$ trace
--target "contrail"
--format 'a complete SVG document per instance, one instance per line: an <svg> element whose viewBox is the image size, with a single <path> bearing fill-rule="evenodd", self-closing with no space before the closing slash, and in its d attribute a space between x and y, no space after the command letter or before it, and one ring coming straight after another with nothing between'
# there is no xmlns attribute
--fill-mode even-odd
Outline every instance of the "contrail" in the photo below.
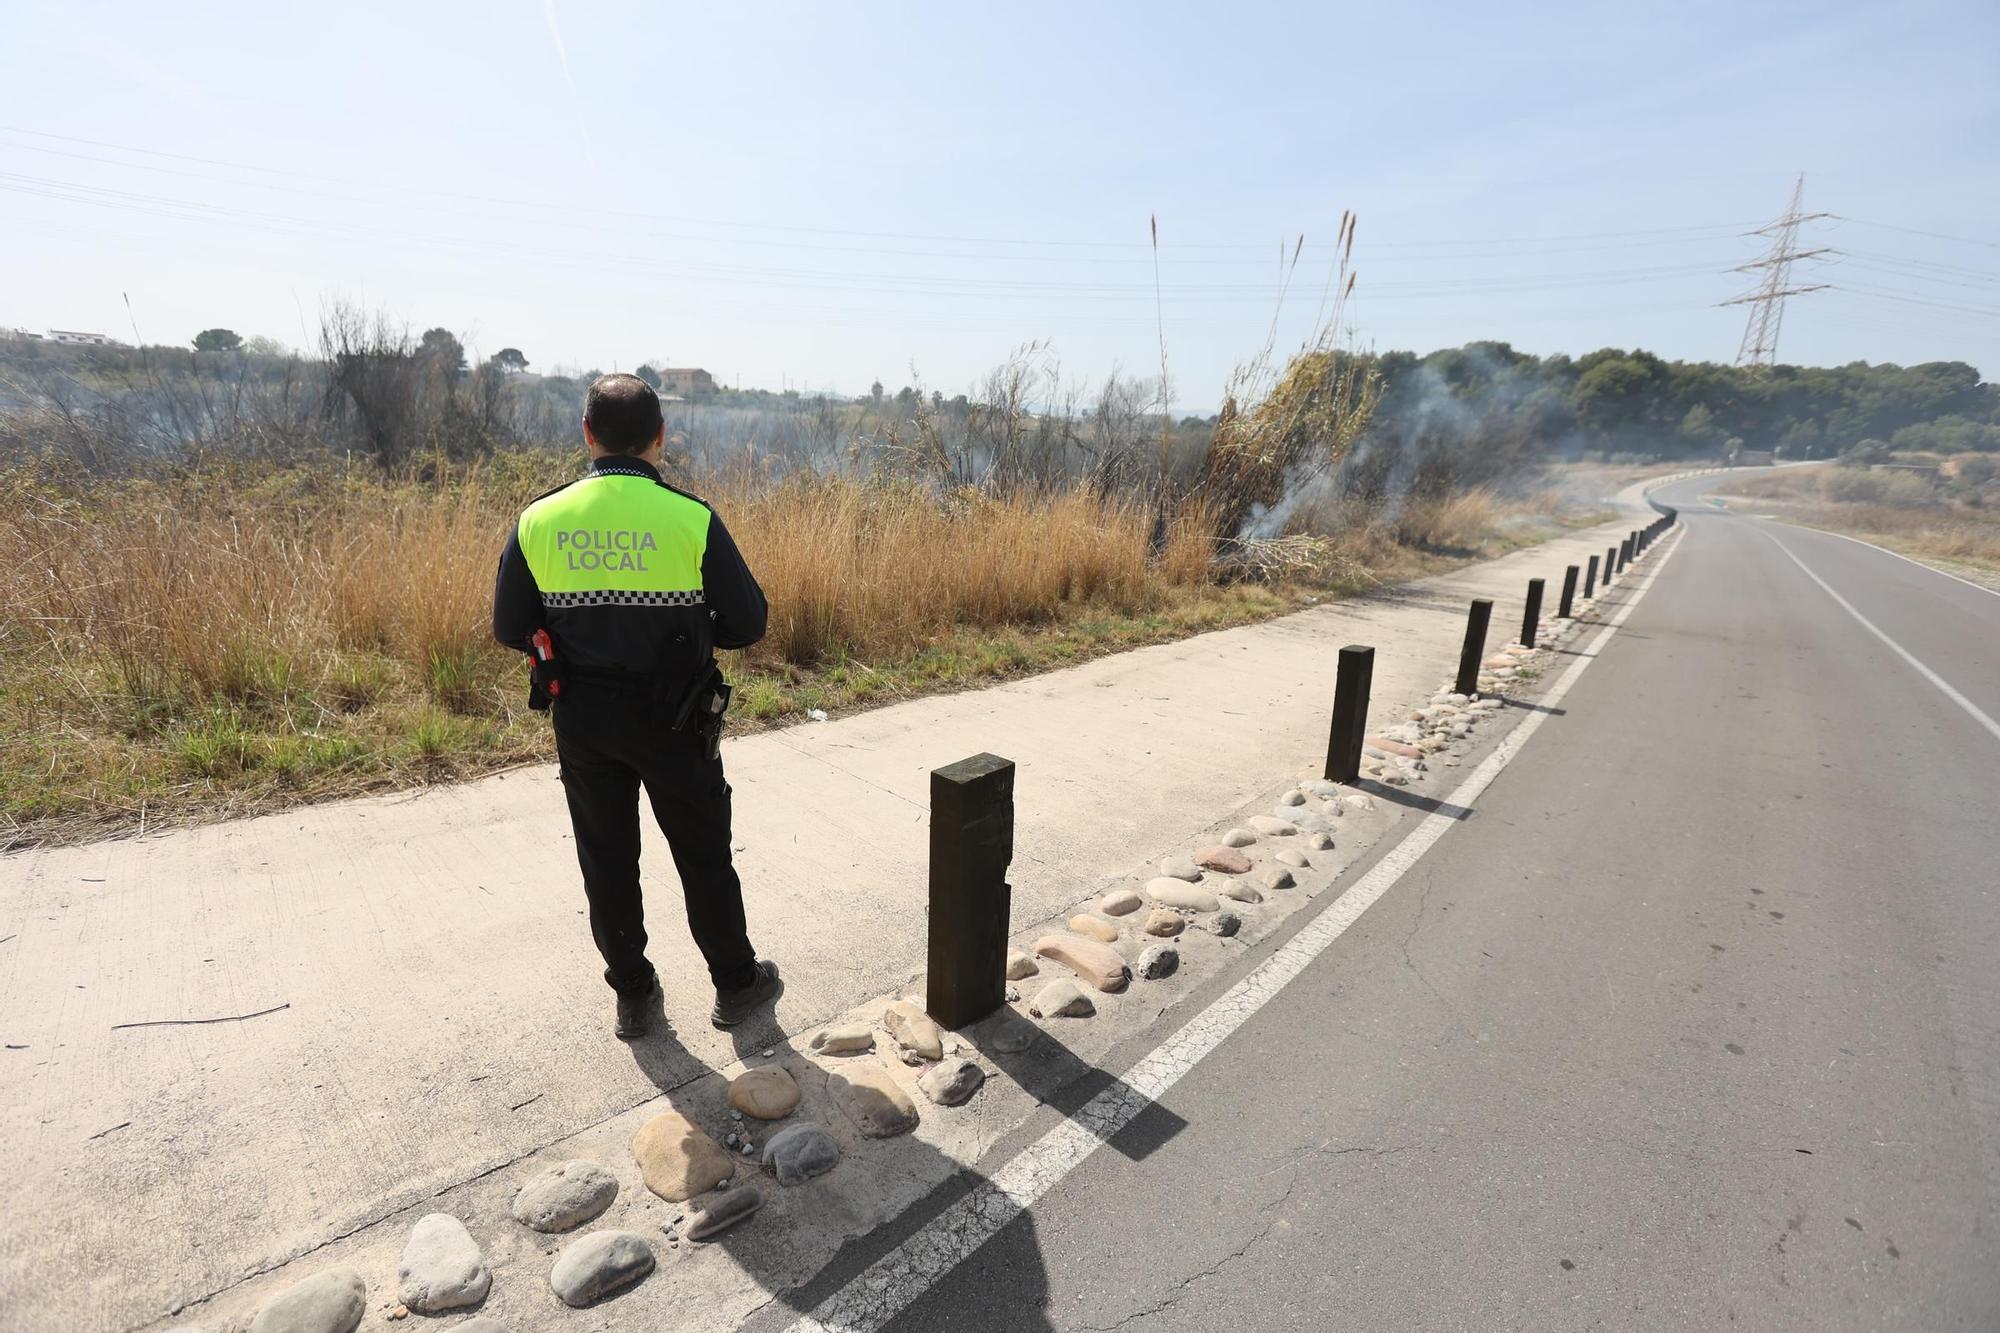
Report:
<svg viewBox="0 0 2000 1333"><path fill-rule="evenodd" d="M571 93L579 132L589 164L594 168L595 164L594 147L584 118L581 100L571 72L556 12L556 0L544 0L543 8L547 24L564 77Z"/></svg>

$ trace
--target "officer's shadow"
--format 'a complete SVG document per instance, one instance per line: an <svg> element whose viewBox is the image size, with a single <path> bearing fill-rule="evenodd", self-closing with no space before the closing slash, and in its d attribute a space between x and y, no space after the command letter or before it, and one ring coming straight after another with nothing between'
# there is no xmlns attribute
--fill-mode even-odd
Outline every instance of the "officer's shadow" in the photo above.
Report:
<svg viewBox="0 0 2000 1333"><path fill-rule="evenodd" d="M737 1055L755 1067L782 1065L801 1086L801 1103L791 1115L777 1122L746 1121L758 1147L791 1123L813 1122L827 1129L841 1149L841 1161L825 1175L794 1185L781 1185L756 1157L742 1159L732 1189L758 1189L766 1200L757 1213L709 1242L724 1249L774 1300L743 1327L761 1333L786 1327L802 1314L816 1313L835 1327L834 1314L881 1316L881 1296L869 1297L862 1312L843 1305L865 1287L910 1300L884 1327L902 1333L964 1325L968 1309L977 1309L977 1327L1011 1333L1044 1333L1057 1327L1050 1319L1047 1275L1033 1214L1019 1209L953 1270L937 1275L923 1266L939 1247L920 1243L903 1252L903 1242L930 1228L961 1238L989 1227L999 1204L987 1175L942 1153L914 1132L880 1140L863 1137L851 1111L849 1071L886 1058L884 1051L809 1059L783 1035L768 1010L731 1033ZM1175 1135L1185 1123L1073 1052L1053 1033L1006 1008L961 1032L988 1073L1017 1083L1044 1106L1088 1125L1111 1125L1106 1112L1126 1108L1107 1146L1136 1161ZM674 1106L720 1141L735 1125L717 1082L698 1083L711 1070L684 1047L657 1012L652 1035L630 1044L635 1061ZM849 1283L879 1262L894 1276L884 1285ZM921 1117L963 1114L911 1093ZM720 1197L712 1193L689 1202L687 1222Z"/></svg>

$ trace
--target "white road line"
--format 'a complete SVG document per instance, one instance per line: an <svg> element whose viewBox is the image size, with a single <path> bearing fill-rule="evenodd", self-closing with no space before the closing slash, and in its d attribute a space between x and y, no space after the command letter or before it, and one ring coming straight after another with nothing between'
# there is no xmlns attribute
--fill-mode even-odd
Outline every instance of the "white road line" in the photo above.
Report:
<svg viewBox="0 0 2000 1333"><path fill-rule="evenodd" d="M1039 1199L1168 1090L1263 1007L1377 901L1459 820L1433 812L1356 882L1264 961L1102 1092L885 1255L789 1327L788 1333L875 1333ZM1535 710L1519 723L1446 800L1451 806L1470 807L1550 714ZM1545 706L1557 704L1630 614L1679 544L1678 535L1640 584L1542 698Z"/></svg>
<svg viewBox="0 0 2000 1333"><path fill-rule="evenodd" d="M1897 654L1914 669L1978 722L1996 738L2000 740L2000 724L1866 617L1767 530L1763 534L1853 618Z"/></svg>
<svg viewBox="0 0 2000 1333"><path fill-rule="evenodd" d="M1841 539L1878 551L1933 574L1941 576L1988 595L2000 596L2000 589L1990 588L1885 547L1848 534L1789 523L1782 519L1771 517L1770 521L1798 530Z"/></svg>

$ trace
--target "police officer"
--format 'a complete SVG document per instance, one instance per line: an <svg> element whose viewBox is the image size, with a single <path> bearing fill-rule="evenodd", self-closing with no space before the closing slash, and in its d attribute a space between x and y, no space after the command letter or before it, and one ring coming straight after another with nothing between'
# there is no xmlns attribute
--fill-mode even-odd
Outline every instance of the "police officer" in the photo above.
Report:
<svg viewBox="0 0 2000 1333"><path fill-rule="evenodd" d="M643 1036L659 985L649 960L639 870L639 790L643 784L682 881L688 923L717 991L711 1019L720 1028L736 1024L780 992L777 966L757 958L747 934L740 882L731 862L730 794L717 748L728 688L716 668L712 650L753 645L767 629L767 602L721 521L706 503L663 482L659 469L665 426L655 390L633 375L611 374L590 385L582 428L592 465L586 476L539 498L524 511L499 561L493 630L497 641L535 656L536 703L551 707L559 759L595 940L617 999L615 1032L621 1039Z"/></svg>

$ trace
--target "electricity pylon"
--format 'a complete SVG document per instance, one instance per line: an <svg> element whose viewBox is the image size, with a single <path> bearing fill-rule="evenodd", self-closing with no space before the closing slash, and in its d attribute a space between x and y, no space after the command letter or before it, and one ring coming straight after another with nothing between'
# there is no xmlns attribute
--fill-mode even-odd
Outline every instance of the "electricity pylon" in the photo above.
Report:
<svg viewBox="0 0 2000 1333"><path fill-rule="evenodd" d="M1828 288L1824 283L1793 285L1789 278L1793 262L1833 253L1828 247L1802 251L1795 249L1798 230L1804 222L1832 216L1828 213L1802 213L1803 173L1798 177L1788 208L1781 218L1749 234L1772 237L1772 246L1764 258L1731 270L1737 272L1765 271L1757 290L1719 304L1752 306L1736 362L1739 366L1768 367L1774 363L1785 298Z"/></svg>

